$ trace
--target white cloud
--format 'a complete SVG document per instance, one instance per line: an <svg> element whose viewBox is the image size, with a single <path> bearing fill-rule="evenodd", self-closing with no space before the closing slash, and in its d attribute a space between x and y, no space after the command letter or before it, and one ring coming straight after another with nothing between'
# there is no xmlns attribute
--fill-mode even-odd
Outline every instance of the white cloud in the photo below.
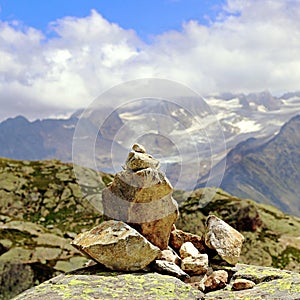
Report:
<svg viewBox="0 0 300 300"><path fill-rule="evenodd" d="M0 119L13 112L17 114L24 113L31 117L39 116L44 109L52 113L84 106L100 93L118 83L133 79L145 77L159 77L179 81L193 88L202 94L226 91L237 92L258 91L268 89L274 93L299 90L300 74L300 1L278 0L261 1L229 0L217 19L206 27L192 20L183 24L181 32L171 31L155 37L150 45L140 40L133 30L126 30L115 24L109 22L94 10L87 18L77 18L67 17L50 24L50 28L56 33L55 37L46 39L42 33L35 29L25 27L17 22L12 23L0 22L0 101L2 108Z"/></svg>

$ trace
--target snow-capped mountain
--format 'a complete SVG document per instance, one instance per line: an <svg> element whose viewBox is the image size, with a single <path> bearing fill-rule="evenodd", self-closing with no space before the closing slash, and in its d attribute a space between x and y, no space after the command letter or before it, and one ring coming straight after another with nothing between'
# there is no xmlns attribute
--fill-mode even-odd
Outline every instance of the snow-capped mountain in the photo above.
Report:
<svg viewBox="0 0 300 300"><path fill-rule="evenodd" d="M278 133L271 139L266 142L259 141L257 144L257 139L252 138L240 143L230 151L226 157L226 165L225 172L220 187L225 190L230 192L236 196L244 198L249 198L261 203L268 204L275 206L290 214L300 216L299 196L300 192L300 114L291 119L283 125ZM199 186L205 186L207 181L206 176L199 179ZM214 168L215 170L214 175L220 172L219 163Z"/></svg>
<svg viewBox="0 0 300 300"><path fill-rule="evenodd" d="M30 122L23 118L17 117L0 123L0 156L18 159L47 159L54 158L66 161L72 160L72 149L74 155L80 156L79 162L87 166L114 173L120 169L132 144L136 142L146 145L147 151L162 161L162 167L166 172L175 188L192 189L200 177L207 173L215 165L225 157L227 153L239 143L251 137L258 138L257 143L266 141L272 138L289 119L300 112L300 93L289 93L280 97L276 97L267 92L253 94L227 94L206 97L205 101L183 96L175 101L162 99L142 99L121 105L116 108L106 107L100 107L84 112L77 112L71 118L64 120L47 119Z"/></svg>

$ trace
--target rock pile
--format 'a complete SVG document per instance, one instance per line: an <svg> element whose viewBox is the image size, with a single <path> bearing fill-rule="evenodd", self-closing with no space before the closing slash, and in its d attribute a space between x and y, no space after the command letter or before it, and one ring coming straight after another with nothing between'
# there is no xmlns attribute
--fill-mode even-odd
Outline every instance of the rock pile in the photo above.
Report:
<svg viewBox="0 0 300 300"><path fill-rule="evenodd" d="M110 186L102 191L104 215L114 219L123 221L129 224L133 227L151 242L162 250L167 248L171 230L178 217L178 207L177 203L172 197L173 188L170 182L159 168L159 161L147 153L143 146L135 144L128 156L124 170L116 174L114 180Z"/></svg>
<svg viewBox="0 0 300 300"><path fill-rule="evenodd" d="M102 191L104 214L111 220L106 221L87 232L79 234L71 244L92 259L111 270L120 271L154 270L160 273L174 276L199 289L208 292L225 287L228 281L230 274L224 270L212 267L211 258L218 256L224 265L231 266L237 263L244 238L241 234L229 225L214 215L210 215L207 219L205 233L201 236L194 235L176 229L174 224L178 216L178 207L176 202L172 197L173 188L164 174L159 168L159 161L148 154L143 146L135 144L129 154L123 171L117 173L111 185ZM234 288L252 286L244 284L235 284Z"/></svg>

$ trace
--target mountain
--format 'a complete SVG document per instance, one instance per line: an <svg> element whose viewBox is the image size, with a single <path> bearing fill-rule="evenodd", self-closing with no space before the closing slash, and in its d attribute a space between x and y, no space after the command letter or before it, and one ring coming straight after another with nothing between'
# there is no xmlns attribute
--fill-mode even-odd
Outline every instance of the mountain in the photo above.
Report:
<svg viewBox="0 0 300 300"><path fill-rule="evenodd" d="M300 207L299 203L300 187L300 115L297 115L287 122L273 138L266 142L253 138L239 144L229 152L226 158L226 170L221 184L221 188L239 197L253 199L261 203L271 204L288 213L300 216Z"/></svg>
<svg viewBox="0 0 300 300"><path fill-rule="evenodd" d="M22 116L19 116L15 118L10 118L0 123L0 141L1 145L0 150L0 156L14 159L33 160L55 158L59 158L65 161L71 161L72 145L71 141L72 141L75 126L77 122L77 118L72 117L66 120L58 120L54 119L38 120L30 122Z"/></svg>
<svg viewBox="0 0 300 300"><path fill-rule="evenodd" d="M279 131L281 126L298 112L300 108L300 93L289 93L277 98L266 91L261 93L243 94L226 94L207 97L203 103L198 99L184 97L175 103L161 99L143 99L131 102L115 108L104 106L93 108L85 112L81 110L75 113L68 119L52 119L38 120L31 122L21 116L8 119L0 123L0 157L35 160L46 159L59 159L66 162L71 162L73 146L78 145L77 151L73 152L76 162L85 166L111 173L118 171L132 144L136 142L147 145L148 151L160 159L162 167L174 186L179 189L193 189L199 178L203 176L232 149L241 142L251 138L265 142L270 139ZM72 140L76 133L76 141Z"/></svg>

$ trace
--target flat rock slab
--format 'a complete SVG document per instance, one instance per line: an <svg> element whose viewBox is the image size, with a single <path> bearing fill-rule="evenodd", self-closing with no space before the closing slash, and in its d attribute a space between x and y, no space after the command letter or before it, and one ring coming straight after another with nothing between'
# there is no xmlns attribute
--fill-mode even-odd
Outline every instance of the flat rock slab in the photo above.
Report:
<svg viewBox="0 0 300 300"><path fill-rule="evenodd" d="M99 272L81 272L84 274L61 275L41 284L38 286L26 291L13 299L16 300L40 300L51 299L55 300L78 299L114 299L137 300L143 299L144 300L166 300L187 299L191 300L196 299L203 299L204 294L184 283L178 279L167 275L163 275L156 273L132 273L124 274L113 272L101 271Z"/></svg>
<svg viewBox="0 0 300 300"><path fill-rule="evenodd" d="M110 220L112 221L106 221L87 232L79 234L72 243L72 245L83 253L112 270L133 271L141 270L161 255L160 249L152 244L144 237L134 229L128 225L120 221Z"/></svg>

